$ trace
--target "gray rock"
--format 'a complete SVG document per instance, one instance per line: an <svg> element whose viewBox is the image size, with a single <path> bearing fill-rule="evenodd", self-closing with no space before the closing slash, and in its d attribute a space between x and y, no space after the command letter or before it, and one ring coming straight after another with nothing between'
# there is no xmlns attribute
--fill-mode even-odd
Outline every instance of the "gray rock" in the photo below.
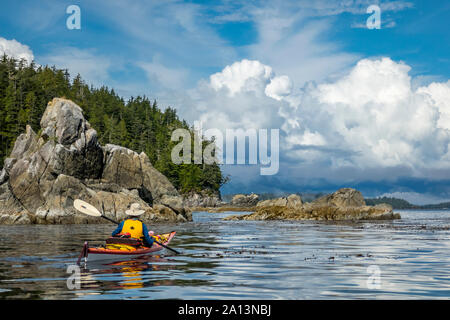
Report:
<svg viewBox="0 0 450 320"><path fill-rule="evenodd" d="M281 206L282 207L294 208L301 207L302 203L301 197L300 196L295 194L292 194L287 197L282 197L274 199L259 201L256 206L260 207Z"/></svg>
<svg viewBox="0 0 450 320"><path fill-rule="evenodd" d="M12 151L9 158L16 159L21 158L32 153L36 151L38 143L37 135L36 134L28 124L25 133L18 136L16 140ZM9 166L5 162L5 166Z"/></svg>
<svg viewBox="0 0 450 320"><path fill-rule="evenodd" d="M342 188L332 194L324 196L312 202L314 205L323 206L323 205L330 206L334 206L343 208L352 207L356 207L365 206L366 204L362 195L361 192L351 188Z"/></svg>
<svg viewBox="0 0 450 320"><path fill-rule="evenodd" d="M7 173L9 173L10 170L17 161L17 159L15 158L6 158L4 161L4 168Z"/></svg>
<svg viewBox="0 0 450 320"><path fill-rule="evenodd" d="M143 175L139 155L135 152L129 149L111 144L107 144L103 149L104 153L105 163L102 174L102 180L114 183L122 187L130 189L139 189L143 184Z"/></svg>
<svg viewBox="0 0 450 320"><path fill-rule="evenodd" d="M58 143L68 147L77 140L82 138L82 134L86 131L86 122L83 116L81 108L70 100L59 98L54 98L48 105L42 117L40 124L43 130L42 135L49 138L55 137Z"/></svg>
<svg viewBox="0 0 450 320"><path fill-rule="evenodd" d="M123 188L134 189L138 191L140 197L151 204L163 204L179 211L184 207L183 199L175 188L166 177L153 167L148 157L145 153L138 154L135 152L126 148L110 144L103 148L105 156L105 165L103 170L102 179L104 181L112 182Z"/></svg>
<svg viewBox="0 0 450 320"><path fill-rule="evenodd" d="M161 203L163 196L169 196L178 198L181 205L182 199L176 189L165 176L153 167L147 155L143 152L139 155L140 161L141 169L143 173L143 187L151 193L155 203Z"/></svg>
<svg viewBox="0 0 450 320"><path fill-rule="evenodd" d="M9 178L9 176L5 168L4 167L0 173L0 185L6 182Z"/></svg>
<svg viewBox="0 0 450 320"><path fill-rule="evenodd" d="M191 193L184 195L183 199L184 203L185 206L193 208L198 207L216 207L222 204L221 202L220 195L217 193L201 192L200 193L196 192L191 192Z"/></svg>
<svg viewBox="0 0 450 320"><path fill-rule="evenodd" d="M164 195L159 199L158 203L166 206L177 212L179 212L184 206L183 199L181 196L175 195L177 196L171 195Z"/></svg>
<svg viewBox="0 0 450 320"><path fill-rule="evenodd" d="M3 183L5 184L0 185L0 215L4 216L3 221L10 220L8 216L13 215L20 213L27 213L24 207L15 196L12 192L8 183ZM0 222L1 223L2 218Z"/></svg>

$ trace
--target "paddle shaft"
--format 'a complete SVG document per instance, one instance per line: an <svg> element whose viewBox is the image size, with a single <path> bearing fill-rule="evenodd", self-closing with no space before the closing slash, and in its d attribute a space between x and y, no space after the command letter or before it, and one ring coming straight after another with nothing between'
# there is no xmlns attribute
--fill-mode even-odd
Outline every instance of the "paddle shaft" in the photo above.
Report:
<svg viewBox="0 0 450 320"><path fill-rule="evenodd" d="M179 254L179 252L174 249L171 248L155 240L153 241L155 242L159 245L167 249L176 253L177 254ZM120 224L116 221L112 219L105 216L106 215L101 215L101 217L109 221L118 225Z"/></svg>
<svg viewBox="0 0 450 320"><path fill-rule="evenodd" d="M107 217L108 216L101 215L101 217L109 221L118 225L120 224L116 221L112 219Z"/></svg>

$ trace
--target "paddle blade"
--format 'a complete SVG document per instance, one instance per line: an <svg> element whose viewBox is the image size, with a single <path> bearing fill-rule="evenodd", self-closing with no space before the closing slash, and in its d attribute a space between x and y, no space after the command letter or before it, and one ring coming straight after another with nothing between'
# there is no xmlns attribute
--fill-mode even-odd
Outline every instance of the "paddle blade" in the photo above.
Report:
<svg viewBox="0 0 450 320"><path fill-rule="evenodd" d="M79 199L76 199L74 202L74 206L76 210L80 211L80 212L90 216L100 217L101 215L101 213L93 206L88 203L83 201Z"/></svg>

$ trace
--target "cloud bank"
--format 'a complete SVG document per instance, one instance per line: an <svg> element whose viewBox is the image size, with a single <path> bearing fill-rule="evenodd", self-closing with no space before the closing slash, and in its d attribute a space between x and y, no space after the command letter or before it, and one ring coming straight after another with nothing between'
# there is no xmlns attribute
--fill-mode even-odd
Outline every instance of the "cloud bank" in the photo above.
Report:
<svg viewBox="0 0 450 320"><path fill-rule="evenodd" d="M255 60L242 60L225 67L222 71L212 75L190 94L193 107L189 108L191 120L202 120L204 128L218 128L222 130L229 128L280 128L283 134L280 143L281 153L280 178L292 179L323 179L333 182L355 181L364 179L391 180L405 176L436 179L450 179L450 82L436 82L416 88L412 87L411 67L402 62L385 57L377 59L361 59L343 76L332 81L317 84L312 82L307 83L301 88L295 88L289 76L277 74L271 67Z"/></svg>

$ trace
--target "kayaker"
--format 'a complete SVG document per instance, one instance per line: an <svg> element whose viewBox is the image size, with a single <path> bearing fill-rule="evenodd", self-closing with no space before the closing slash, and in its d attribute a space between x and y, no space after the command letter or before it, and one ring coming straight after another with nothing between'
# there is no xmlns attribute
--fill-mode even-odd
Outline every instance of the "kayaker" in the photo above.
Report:
<svg viewBox="0 0 450 320"><path fill-rule="evenodd" d="M121 222L116 229L112 232L112 236L116 236L118 234L122 233L124 234L129 233L131 238L141 239L144 243L144 246L151 247L154 241L153 237L150 236L146 225L137 218L145 212L145 210L139 210L139 203L133 203L129 209L124 212L131 217Z"/></svg>

